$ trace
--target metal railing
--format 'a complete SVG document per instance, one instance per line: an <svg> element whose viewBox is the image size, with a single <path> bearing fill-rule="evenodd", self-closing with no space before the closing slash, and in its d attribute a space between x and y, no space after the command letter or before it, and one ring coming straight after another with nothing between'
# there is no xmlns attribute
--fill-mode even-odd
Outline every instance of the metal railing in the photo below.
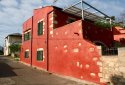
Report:
<svg viewBox="0 0 125 85"><path fill-rule="evenodd" d="M114 48L110 48L102 47L102 55L110 56L113 55L118 55L118 48L112 47Z"/></svg>

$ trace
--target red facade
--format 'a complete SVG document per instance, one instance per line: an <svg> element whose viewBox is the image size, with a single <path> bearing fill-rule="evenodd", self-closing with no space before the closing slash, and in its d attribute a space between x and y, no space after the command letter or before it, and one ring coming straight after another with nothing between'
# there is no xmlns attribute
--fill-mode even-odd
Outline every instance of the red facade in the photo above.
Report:
<svg viewBox="0 0 125 85"><path fill-rule="evenodd" d="M125 46L125 29L120 27L114 27L113 29L113 33L115 42L120 43L121 46Z"/></svg>
<svg viewBox="0 0 125 85"><path fill-rule="evenodd" d="M97 27L90 22L86 21L78 20L81 19L77 17L63 12L61 9L54 7L49 6L47 7L41 8L34 10L34 14L32 18L28 19L23 25L23 41L21 49L21 55L20 57L22 62L24 62L30 65L35 66L48 71L52 73L54 73L62 75L69 76L84 80L91 81L96 83L100 83L100 79L98 75L100 71L99 66L98 67L97 63L99 60L100 56L96 44L100 43L108 47L112 47L113 45L113 32L108 30L104 30ZM43 20L43 34L40 36L38 36L38 23ZM43 60L41 61L37 61L37 57L36 59L38 49L39 50L43 50ZM24 34L28 32L30 32L30 39L26 41L24 41ZM76 20L72 23L68 23L67 19L72 18ZM24 56L25 56L25 51L29 51L29 55L26 59Z"/></svg>

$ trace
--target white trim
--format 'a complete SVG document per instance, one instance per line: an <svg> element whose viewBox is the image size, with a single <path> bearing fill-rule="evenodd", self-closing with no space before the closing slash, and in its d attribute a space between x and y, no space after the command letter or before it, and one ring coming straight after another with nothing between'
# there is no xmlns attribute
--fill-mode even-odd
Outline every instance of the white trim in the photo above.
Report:
<svg viewBox="0 0 125 85"><path fill-rule="evenodd" d="M51 17L50 20L53 21L54 19L54 17Z"/></svg>
<svg viewBox="0 0 125 85"><path fill-rule="evenodd" d="M40 61L38 59L37 62L44 62L45 57L44 54L44 49L42 48L38 48L37 51L43 51L43 60Z"/></svg>
<svg viewBox="0 0 125 85"><path fill-rule="evenodd" d="M44 19L42 19L37 22L38 23L42 21L44 22Z"/></svg>
<svg viewBox="0 0 125 85"><path fill-rule="evenodd" d="M31 32L31 29L26 31L23 33L25 34L29 32Z"/></svg>
<svg viewBox="0 0 125 85"><path fill-rule="evenodd" d="M45 49L41 48L38 48L37 51L43 51Z"/></svg>
<svg viewBox="0 0 125 85"><path fill-rule="evenodd" d="M27 32L31 32L31 29L27 31Z"/></svg>
<svg viewBox="0 0 125 85"><path fill-rule="evenodd" d="M27 51L29 51L29 49L24 50Z"/></svg>
<svg viewBox="0 0 125 85"><path fill-rule="evenodd" d="M53 31L50 31L50 34L53 34Z"/></svg>
<svg viewBox="0 0 125 85"><path fill-rule="evenodd" d="M45 22L43 20L43 26L45 26Z"/></svg>
<svg viewBox="0 0 125 85"><path fill-rule="evenodd" d="M53 28L55 26L52 24L48 27Z"/></svg>
<svg viewBox="0 0 125 85"><path fill-rule="evenodd" d="M38 23L43 22L43 31L42 35L43 35L45 30L44 27L45 29L45 24L44 19L42 19L38 21L37 24L37 32L38 30Z"/></svg>

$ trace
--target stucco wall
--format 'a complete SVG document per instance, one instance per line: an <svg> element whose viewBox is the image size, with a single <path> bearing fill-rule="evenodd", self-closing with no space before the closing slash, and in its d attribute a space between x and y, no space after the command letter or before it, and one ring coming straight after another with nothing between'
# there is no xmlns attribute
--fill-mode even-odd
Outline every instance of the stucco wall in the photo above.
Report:
<svg viewBox="0 0 125 85"><path fill-rule="evenodd" d="M22 41L22 37L20 36L7 36L5 39L4 51L4 55L9 55L10 53L9 45L10 46L12 44L17 43L21 43Z"/></svg>
<svg viewBox="0 0 125 85"><path fill-rule="evenodd" d="M104 45L108 47L112 47L113 45L113 32L110 30L105 29L100 27L95 26L94 24L86 21L82 21L84 22L83 25L83 37L88 40L94 43L99 42L103 43Z"/></svg>
<svg viewBox="0 0 125 85"><path fill-rule="evenodd" d="M22 36L22 43L20 57L21 55L20 60L28 64L31 64L31 39L26 41L24 41L24 32L28 30L31 30L32 28L32 17L30 18L26 21L23 23L23 27ZM29 58L24 58L24 54L26 50L29 50L29 55L30 53Z"/></svg>
<svg viewBox="0 0 125 85"><path fill-rule="evenodd" d="M5 37L5 41L4 50L4 55L9 55L9 48L10 44L7 37L6 39Z"/></svg>
<svg viewBox="0 0 125 85"><path fill-rule="evenodd" d="M105 84L105 78L107 78L106 74L104 73L109 72L111 71L109 70L104 70L107 69L111 69L113 70L115 68L113 63L117 64L115 63L119 60L116 58L117 59L113 58L115 57L107 59L105 56L101 57L100 49L93 44L91 43L94 41L100 41L104 42L108 47L112 46L113 36L112 37L112 32L108 30L104 30L96 28L95 26L87 22L79 20L75 22L65 25L67 19L69 15L64 13L64 14L56 10L55 12L50 12L54 9L53 8L48 6L43 8L34 10L33 20L33 24L32 21L32 17L23 24L23 33L30 28L34 28L31 30L33 31L32 38L32 49L31 48L31 40L30 40L23 42L22 46L21 55L21 61L25 62L32 65L46 70L47 69L47 65L49 65L48 71L50 72L68 76L71 76L79 79L86 80L98 83L100 84L100 81ZM38 37L37 31L38 23L39 21L43 21L44 28L43 31L43 35L39 36ZM43 49L44 51L44 57L43 61L37 61L37 49ZM32 51L32 63L31 60L31 56L28 57L30 58L24 58L24 53L28 48L30 53ZM47 63L47 51L48 50L49 50L49 55L48 57L49 59ZM48 40L49 45L48 43L48 49L47 49L47 40ZM107 64L110 67L106 67ZM47 33L49 37L47 38ZM112 62L111 66L110 62ZM104 69L103 73L102 69ZM61 21L63 20L64 22ZM108 76L109 77L110 73Z"/></svg>
<svg viewBox="0 0 125 85"><path fill-rule="evenodd" d="M49 46L49 70L50 72L62 75L70 76L84 80L86 80L98 83L100 82L100 80L98 76L99 70L99 66L97 64L97 60L98 62L100 55L99 57L98 51L96 47L96 46L89 42L83 39L82 28L82 21L80 20L78 21L77 21L68 25L66 25L62 27L58 28L54 30L53 34L50 35Z"/></svg>

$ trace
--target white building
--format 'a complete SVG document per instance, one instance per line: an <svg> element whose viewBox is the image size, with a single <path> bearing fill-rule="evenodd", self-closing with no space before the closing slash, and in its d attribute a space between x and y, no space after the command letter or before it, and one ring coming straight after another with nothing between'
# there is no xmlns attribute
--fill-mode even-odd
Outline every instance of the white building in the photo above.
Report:
<svg viewBox="0 0 125 85"><path fill-rule="evenodd" d="M12 33L14 34L10 34L6 37L5 38L4 51L4 55L9 55L10 53L10 51L9 46L12 44L16 44L14 43L18 44L19 42L19 45L22 41L22 35L19 33Z"/></svg>

